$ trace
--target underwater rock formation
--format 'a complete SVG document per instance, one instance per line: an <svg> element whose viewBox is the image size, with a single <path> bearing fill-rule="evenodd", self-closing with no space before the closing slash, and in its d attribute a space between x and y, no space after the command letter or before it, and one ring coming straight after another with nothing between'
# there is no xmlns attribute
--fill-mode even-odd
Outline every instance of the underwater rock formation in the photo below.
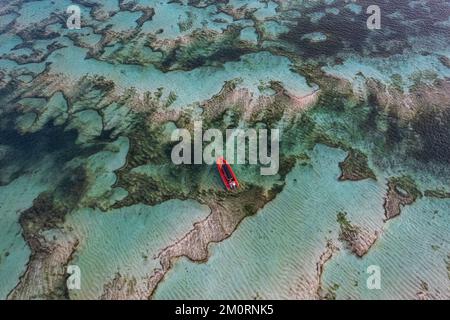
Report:
<svg viewBox="0 0 450 320"><path fill-rule="evenodd" d="M56 299L67 298L68 294L66 284L66 267L77 245L77 239L63 231L60 227L68 208L54 202L50 195L44 194L34 201L33 207L22 213L20 220L23 230L23 234L26 241L31 250L31 256L25 273L21 278L19 283L8 296L9 299Z"/></svg>
<svg viewBox="0 0 450 320"><path fill-rule="evenodd" d="M340 211L337 216L337 221L340 226L340 239L347 243L351 251L357 255L358 257L362 257L369 251L370 247L374 244L378 237L378 231L372 232L351 224L346 217L346 213Z"/></svg>
<svg viewBox="0 0 450 320"><path fill-rule="evenodd" d="M364 154L357 150L352 150L349 151L348 155L344 161L339 164L342 171L342 175L338 179L343 181L346 180L356 181L365 179L370 178L376 180L376 177L372 170L368 167L367 158Z"/></svg>
<svg viewBox="0 0 450 320"><path fill-rule="evenodd" d="M412 204L418 198L422 197L422 193L417 188L414 181L410 177L404 176L402 177L391 178L388 183L388 189L384 204L385 214L386 220L389 220L399 215L403 206Z"/></svg>

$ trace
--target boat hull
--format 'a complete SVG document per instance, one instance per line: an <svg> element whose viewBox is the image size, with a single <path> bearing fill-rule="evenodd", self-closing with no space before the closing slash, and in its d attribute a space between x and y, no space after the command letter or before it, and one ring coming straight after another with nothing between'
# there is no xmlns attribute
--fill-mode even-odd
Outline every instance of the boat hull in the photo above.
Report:
<svg viewBox="0 0 450 320"><path fill-rule="evenodd" d="M239 187L239 183L236 176L228 162L222 157L217 158L217 167L221 178L227 190L231 190L235 189ZM233 188L233 181L235 186Z"/></svg>

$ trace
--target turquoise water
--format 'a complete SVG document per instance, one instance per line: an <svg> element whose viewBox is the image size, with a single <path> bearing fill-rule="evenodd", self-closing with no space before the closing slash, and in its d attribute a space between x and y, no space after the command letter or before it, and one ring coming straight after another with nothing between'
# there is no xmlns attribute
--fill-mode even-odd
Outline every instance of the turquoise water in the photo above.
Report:
<svg viewBox="0 0 450 320"><path fill-rule="evenodd" d="M92 299L99 298L103 291L104 285L111 281L118 272L127 278L142 281L155 269L159 267L159 263L156 257L158 252L181 238L187 232L193 228L193 223L203 219L209 214L209 208L192 201L170 200L154 207L139 205L106 212L89 209L83 209L75 213L68 218L65 227L71 230L81 242L74 257L70 263L80 267L82 280L81 290L74 290L70 292L72 299Z"/></svg>
<svg viewBox="0 0 450 320"><path fill-rule="evenodd" d="M142 14L141 12L120 12L114 15L114 16L103 23L104 24L99 26L103 28L110 24L112 24L112 30L118 32L126 31L130 31L134 30L137 26L136 20L138 20Z"/></svg>
<svg viewBox="0 0 450 320"><path fill-rule="evenodd" d="M21 234L19 216L41 192L53 190L65 175L80 167L86 169L88 180L74 212L66 217L65 230L73 233L81 242L69 263L79 265L82 271L82 290L71 292L71 299L99 298L105 286L119 273L127 279L145 283L149 274L159 266L157 255L162 249L180 239L210 213L209 208L194 201L171 200L152 207L140 204L118 209L110 208L129 195L129 191L116 186L118 171L126 165L133 140L126 137L136 121L130 113L140 109L139 120L147 118L147 106L129 101L123 106L118 100L126 89L136 88L135 101L161 88L165 100L173 92L177 97L171 107L177 111L194 109L221 91L226 81L237 80L237 89L248 89L255 103L257 97L275 95L272 89L260 89L277 80L289 94L304 96L318 89L308 72L326 74L349 81L355 97L369 98L365 82L370 78L386 85L392 85L394 75L402 77L401 88L408 93L421 74L429 74L426 83L431 89L434 80L450 78L450 69L439 59L450 56L447 38L433 33L426 36L408 33L408 38L382 42L385 47L400 45L409 48L400 54L370 56L372 47L379 43L369 36L351 48L335 39L341 37L351 42L359 30L335 30L326 23L349 10L353 22L365 14L364 5L329 0L317 12L311 9L324 3L311 1L255 1L233 0L194 7L186 1L137 0L131 11L120 11L118 0L101 1L94 9L81 5L83 23L89 24L81 30L67 30L61 20L47 26L45 30L58 32L60 36L32 40L21 48L20 32L51 17L51 13L63 14L71 1L26 1L13 12L0 17L0 55L44 55L53 43L66 46L55 51L43 62L20 65L6 57L0 58L0 87L12 79L26 81L1 92L0 133L19 132L24 140L56 125L76 132L75 148L81 152L56 165L55 161L68 155L54 157L31 153L24 166L21 159L1 162L22 147L9 140L0 145L0 182L7 185L0 186L0 298L6 298L25 271L30 252ZM229 239L211 246L207 263L196 263L180 257L155 293L155 298L316 298L319 287L317 263L330 240L340 249L326 265L322 278L322 289L333 291L338 299L361 298L413 299L426 283L431 298L449 299L448 274L450 200L423 198L402 210L401 216L384 224L383 206L387 177L411 174L422 191L428 188L448 188L448 164L419 163L413 159L397 159L387 150L381 159L373 157L374 142L361 139L360 123L329 109L312 117L332 137L350 143L367 154L379 181L339 182L339 164L346 156L345 152L319 145L310 153L311 163L296 166L289 174L283 191L254 216L245 219ZM203 35L219 44L232 28L241 41L227 45L226 50L236 49L238 57L211 57L207 65L188 70L178 70L177 56L185 50L195 59L198 42L202 45ZM338 211L346 211L351 222L370 232L379 232L381 236L363 259L351 254L339 239ZM182 178L170 174L171 164L143 164L130 171L165 182L188 198L191 185ZM257 167L235 166L240 182L269 188L282 182L280 176L260 177ZM78 88L77 80L96 75L115 82L115 95L100 103L101 90ZM205 194L224 188L213 166L204 166L194 181ZM331 54L324 49L325 60L304 57L301 50L335 41L347 49ZM365 285L367 265L380 265L382 273L382 290L368 290ZM137 21L143 14L139 6L155 9L155 15L138 28ZM286 41L287 33L298 23L306 23L309 29ZM100 49L101 40L109 40L99 58L87 58L88 51ZM410 23L401 12L393 12L385 17L403 21L402 30ZM300 137L287 153L296 155L305 149ZM175 62L165 69L161 65L173 48ZM32 78L44 71L48 62L49 74L33 84ZM82 48L69 38L72 33L78 35ZM446 17L434 26L450 27ZM10 101L4 97L12 93L21 95ZM57 138L45 148L57 148ZM16 17L14 28L3 30ZM364 47L361 54L352 51L359 45ZM42 142L32 140L23 149ZM408 4L419 12L417 1ZM176 126L170 122L166 134ZM349 116L360 110L346 110ZM386 35L393 31L388 26Z"/></svg>
<svg viewBox="0 0 450 320"><path fill-rule="evenodd" d="M150 5L155 9L155 14L151 20L144 23L141 31L155 33L162 28L162 32L157 34L157 39L163 40L166 39L175 39L190 33L194 30L203 29L209 29L217 32L221 32L226 29L228 25L233 24L233 18L219 11L215 5L211 5L205 8L197 8L173 2L168 4L167 1L151 1ZM138 1L144 3L148 5L148 1ZM181 29L180 25L185 25ZM217 22L222 20L226 22Z"/></svg>
<svg viewBox="0 0 450 320"><path fill-rule="evenodd" d="M316 264L325 248L328 239L339 245L338 235L339 227L336 221L336 211L346 211L351 222L368 230L381 232L381 236L364 258L358 258L341 246L340 250L331 261L327 263L323 277L324 289L328 289L338 283L337 299L359 298L364 299L378 298L401 299L411 299L420 286L421 280L426 281L436 298L448 298L450 293L445 282L447 271L445 261L449 248L448 228L450 221L448 214L450 201L425 199L410 207L405 208L400 217L383 226L383 195L385 187L382 182L365 181L357 182L337 182L338 171L337 164L344 156L343 152L318 145L313 152L312 166L304 167L298 166L287 176L287 186L276 198L255 216L245 219L231 238L213 246L207 264L197 264L181 258L155 292L155 299L208 299L212 297L222 299L280 299L314 298L317 287ZM366 286L366 268L374 263L382 268L382 290L368 290ZM430 250L432 245L437 245L440 249Z"/></svg>
<svg viewBox="0 0 450 320"><path fill-rule="evenodd" d="M384 183L367 180L358 182L338 182L339 171L338 162L345 158L344 152L318 145L313 152L311 166L298 166L287 176L287 185L278 196L255 216L249 217L242 222L231 238L211 247L211 254L207 263L197 264L181 258L158 288L155 295L155 299L208 299L213 297L220 299L251 299L255 297L266 299L277 299L314 298L317 282L316 264L325 248L328 239L338 242L339 226L336 221L337 211L346 211L350 220L354 223L373 231L381 229L383 224L383 199Z"/></svg>
<svg viewBox="0 0 450 320"><path fill-rule="evenodd" d="M288 28L275 21L266 21L268 22L264 22L263 27L264 32L267 37L271 38L275 38L279 36L284 33L288 32L289 30Z"/></svg>
<svg viewBox="0 0 450 320"><path fill-rule="evenodd" d="M430 298L439 299L450 299L450 291L446 264L450 247L450 239L448 233L450 222L450 201L425 198L410 206L404 208L400 218L390 221L386 227L381 238L363 259L359 259L347 252L341 252L331 260L325 269L324 278L325 285L330 287L336 283L340 285L336 293L338 299L353 299L357 298L372 299L417 299L416 293L421 291L421 283L425 282L429 288ZM381 269L381 290L368 290L366 284L367 275L366 270L369 265L378 265Z"/></svg>
<svg viewBox="0 0 450 320"><path fill-rule="evenodd" d="M349 9L356 14L360 15L363 10L362 6L355 3L350 3L345 6L345 7Z"/></svg>
<svg viewBox="0 0 450 320"><path fill-rule="evenodd" d="M50 178L53 162L51 158L46 158L40 163L36 163L34 171L24 175L5 186L0 186L0 292L0 299L6 299L7 295L17 284L21 275L25 271L29 258L30 250L22 236L22 229L19 223L20 213L32 206L34 199L42 192L47 190L51 185L54 179Z"/></svg>
<svg viewBox="0 0 450 320"><path fill-rule="evenodd" d="M64 72L74 79L78 79L94 70L98 74L114 81L119 88L127 88L134 87L141 92L149 91L154 92L160 87L164 88L165 97L171 92L177 93L177 99L172 106L178 108L207 100L220 91L227 80L241 79L241 87L248 88L251 92L258 93L258 87L261 81L267 83L271 81L280 81L287 90L300 96L310 93L315 89L307 84L305 78L290 70L291 63L287 58L274 55L268 52L262 52L242 56L240 61L225 63L224 67L202 67L189 71L175 71L168 73L164 73L152 66L146 67L126 65L115 66L108 63L94 60L84 60L85 50L78 48L62 49L51 55L48 60L52 62L52 73ZM204 79L199 90L199 85L196 79Z"/></svg>
<svg viewBox="0 0 450 320"><path fill-rule="evenodd" d="M26 26L27 25L40 22L45 19L49 17L49 12L56 12L54 11L64 12L67 7L71 4L70 1L58 1L58 2L47 0L49 1L35 1L24 3L21 7L20 11L20 15L17 19L16 22L20 25Z"/></svg>
<svg viewBox="0 0 450 320"><path fill-rule="evenodd" d="M397 74L402 75L403 83L403 88L406 93L409 87L414 84L414 76L425 70L435 73L438 78L443 79L450 76L450 69L445 67L439 60L438 55L425 56L418 54L410 54L410 58L406 60L404 55L399 55L386 58L372 58L350 57L346 59L342 65L327 66L322 69L328 74L338 76L351 81L355 78L357 74L361 72L365 77L375 79L386 84L392 84L392 75Z"/></svg>
<svg viewBox="0 0 450 320"><path fill-rule="evenodd" d="M0 22L0 29L2 29L4 28L15 19L18 15L14 13L12 13L8 14L2 15L2 18Z"/></svg>
<svg viewBox="0 0 450 320"><path fill-rule="evenodd" d="M270 18L277 16L276 8L278 7L278 4L272 1L268 1L266 5L266 6L263 7L258 9L254 14L255 16L258 20L262 20Z"/></svg>
<svg viewBox="0 0 450 320"><path fill-rule="evenodd" d="M445 49L436 46L436 43L430 43L428 48L420 48L423 46L418 44L417 51L424 50L429 50L434 47L433 53L426 55L412 52L407 54L395 55L386 58L364 57L350 56L345 58L343 64L333 65L329 65L322 68L327 74L334 75L352 82L356 77L358 73L362 73L365 77L374 79L388 85L393 83L392 76L396 74L401 76L402 80L402 88L406 93L414 83L414 79L421 74L428 72L438 79L444 79L450 77L450 68L445 67L439 60L440 55L448 56L450 52Z"/></svg>
<svg viewBox="0 0 450 320"><path fill-rule="evenodd" d="M56 13L61 14L65 13L67 9L70 5L73 5L72 1L66 0L53 1L51 0L45 0L41 1L35 1L27 2L22 5L20 9L20 16L16 19L16 23L21 27L25 27L33 24L41 22L49 17L52 12ZM76 4L80 7L82 20L86 20L90 17L89 12L90 9L79 4Z"/></svg>
<svg viewBox="0 0 450 320"><path fill-rule="evenodd" d="M253 43L257 43L258 39L258 36L256 32L256 29L252 27L248 27L241 30L240 39L246 41Z"/></svg>
<svg viewBox="0 0 450 320"><path fill-rule="evenodd" d="M100 7L101 5L101 10L108 12L115 12L120 10L119 5L119 1L115 0L104 0L99 3Z"/></svg>

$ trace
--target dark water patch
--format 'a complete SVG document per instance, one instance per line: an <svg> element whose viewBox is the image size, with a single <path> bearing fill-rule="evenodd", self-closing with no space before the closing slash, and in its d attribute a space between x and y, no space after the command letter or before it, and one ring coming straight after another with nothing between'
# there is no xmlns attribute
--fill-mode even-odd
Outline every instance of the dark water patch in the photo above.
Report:
<svg viewBox="0 0 450 320"><path fill-rule="evenodd" d="M450 109L428 108L421 108L418 112L413 122L413 129L418 135L421 143L416 150L416 154L418 158L427 161L434 161L446 163L450 163Z"/></svg>
<svg viewBox="0 0 450 320"><path fill-rule="evenodd" d="M449 40L448 28L439 23L448 20L450 9L449 4L441 3L437 4L437 1L429 1L425 7L409 7L409 1L366 0L368 1L358 1L357 4L362 6L363 12L358 15L344 7L348 2L338 1L332 6L340 9L340 13L336 15L329 13L314 24L307 15L315 13L324 13L327 8L331 8L331 6L323 3L312 7L299 9L301 16L295 20L295 26L291 27L288 33L281 35L280 39L295 45L296 50L300 56L308 58L326 57L349 51L372 56L387 56L401 53L410 46L408 42L408 37L414 37L439 36ZM371 5L378 5L381 10L381 30L369 30L367 26L367 20L370 15L366 13L366 9ZM326 35L328 40L320 42L309 41L301 36L316 32L320 32Z"/></svg>
<svg viewBox="0 0 450 320"><path fill-rule="evenodd" d="M381 109L378 102L377 96L374 94L370 93L368 97L367 105L365 106L367 111L366 118L360 125L360 130L367 130L371 132L375 131L377 128L377 122L379 121L380 117Z"/></svg>
<svg viewBox="0 0 450 320"><path fill-rule="evenodd" d="M323 3L313 7L304 9L300 9L301 16L295 20L295 26L290 28L289 32L281 35L280 39L295 45L300 55L307 58L313 58L319 56L331 56L335 55L346 48L351 48L357 51L361 51L363 47L364 42L368 36L369 31L366 26L366 19L362 15L357 15L345 8L339 7L340 13L337 15L331 14L327 14L317 22L312 22L308 15L316 13L324 13L330 6ZM304 34L319 32L327 36L327 41L315 42L302 38Z"/></svg>
<svg viewBox="0 0 450 320"><path fill-rule="evenodd" d="M48 124L40 130L34 133L30 133L22 134L13 128L13 121L9 127L3 127L0 131L0 145L4 145L9 148L5 155L0 161L0 174L3 170L7 170L12 166L15 170L5 182L0 180L0 184L7 184L19 176L33 169L37 163L41 161L47 156L51 155L55 161L55 174L62 175L65 173L58 174L58 170L67 162L76 157L83 156L87 156L99 151L104 147L100 144L87 147L80 146L75 144L78 134L76 130L65 131L63 126L55 126Z"/></svg>
<svg viewBox="0 0 450 320"><path fill-rule="evenodd" d="M47 124L43 129L33 133L22 134L13 128L8 128L0 131L0 144L8 145L19 151L26 153L28 158L33 158L42 153L50 153L64 149L66 149L69 145L73 145L78 133L74 130L65 132L63 127L57 127Z"/></svg>
<svg viewBox="0 0 450 320"><path fill-rule="evenodd" d="M403 137L402 134L400 127L400 120L398 114L397 108L395 106L391 106L388 111L387 118L386 144L387 148L389 149L398 144L401 143Z"/></svg>

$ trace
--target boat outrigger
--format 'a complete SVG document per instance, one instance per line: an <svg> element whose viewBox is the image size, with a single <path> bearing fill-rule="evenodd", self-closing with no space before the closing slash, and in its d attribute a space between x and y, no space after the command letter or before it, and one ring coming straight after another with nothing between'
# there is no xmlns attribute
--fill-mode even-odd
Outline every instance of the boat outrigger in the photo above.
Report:
<svg viewBox="0 0 450 320"><path fill-rule="evenodd" d="M236 189L239 187L239 183L231 167L227 161L222 157L219 157L216 162L219 173L224 184L227 189L227 190L231 190Z"/></svg>

